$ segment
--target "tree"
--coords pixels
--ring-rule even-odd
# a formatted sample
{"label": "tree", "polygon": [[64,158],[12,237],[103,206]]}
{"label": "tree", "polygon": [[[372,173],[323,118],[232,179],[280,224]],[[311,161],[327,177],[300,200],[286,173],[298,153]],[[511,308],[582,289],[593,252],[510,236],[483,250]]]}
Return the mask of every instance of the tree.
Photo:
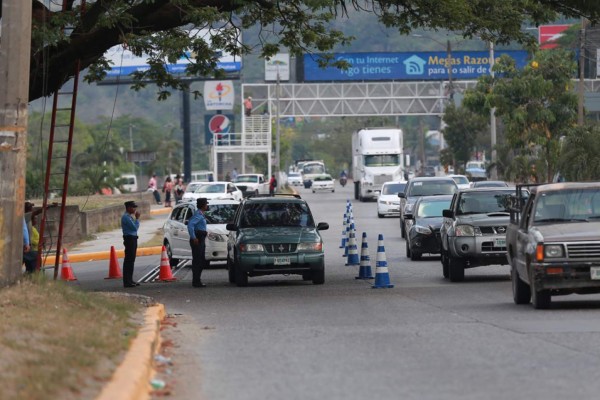
{"label": "tree", "polygon": [[559,162],[559,168],[561,175],[569,181],[596,181],[600,180],[600,127],[596,126],[587,126],[585,127],[577,127],[565,137]]}
{"label": "tree", "polygon": [[476,140],[477,135],[485,130],[488,126],[488,122],[486,118],[471,111],[464,107],[457,107],[451,103],[446,109],[443,119],[447,125],[443,131],[444,137],[453,156],[455,168],[459,165],[463,171],[466,163],[470,160]]}
{"label": "tree", "polygon": [[496,78],[485,76],[479,79],[475,89],[467,91],[465,98],[465,106],[487,116],[491,107],[496,107],[496,115],[500,117],[505,127],[507,145],[514,149],[516,155],[530,159],[529,165],[535,166],[531,172],[537,180],[551,181],[557,169],[560,147],[560,138],[575,124],[577,116],[577,99],[572,90],[572,77],[575,72],[575,66],[572,53],[560,50],[546,50],[537,52],[527,67],[522,70],[517,70],[514,61],[509,57],[503,55],[495,66]]}
{"label": "tree", "polygon": [[[215,72],[219,50],[225,50],[234,55],[239,55],[259,52],[262,57],[269,57],[277,53],[282,46],[295,56],[310,51],[328,52],[336,45],[349,43],[351,39],[332,27],[334,21],[347,18],[349,8],[377,14],[380,22],[387,27],[395,27],[403,34],[424,27],[435,30],[444,28],[465,33],[465,37],[479,36],[484,40],[506,43],[514,39],[526,41],[528,37],[521,28],[525,23],[538,24],[555,20],[559,13],[568,16],[586,16],[594,23],[600,16],[600,9],[590,0],[507,0],[503,1],[471,0],[436,1],[424,0],[367,0],[363,2],[331,0],[273,2],[269,1],[145,0],[88,0],[82,8],[80,2],[65,0],[65,10],[46,7],[47,2],[33,0],[32,22],[33,26],[29,101],[52,94],[73,76],[75,61],[80,60],[81,69],[87,69],[86,79],[93,82],[102,79],[109,65],[103,54],[114,45],[124,44],[137,55],[147,52],[150,69],[136,74],[136,88],[144,87],[145,82],[154,81],[159,85],[159,97],[168,97],[168,89],[183,89],[187,83],[171,76],[164,69],[165,63],[171,63],[188,53],[191,63],[188,68],[189,75],[212,76]],[[241,42],[239,32],[254,26],[261,26],[257,48]],[[191,36],[185,27],[218,28],[207,37]],[[323,61],[339,66],[347,64],[327,58]]]}

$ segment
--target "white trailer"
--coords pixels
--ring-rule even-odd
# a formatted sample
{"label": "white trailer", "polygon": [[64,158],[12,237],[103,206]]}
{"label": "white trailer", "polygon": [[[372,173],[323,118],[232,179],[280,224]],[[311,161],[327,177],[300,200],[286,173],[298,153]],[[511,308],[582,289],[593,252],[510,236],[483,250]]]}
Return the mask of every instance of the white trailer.
{"label": "white trailer", "polygon": [[352,149],[353,177],[355,188],[355,200],[364,201],[377,198],[381,191],[382,184],[389,181],[404,181],[403,150],[403,133],[401,129],[395,128],[365,128],[353,133],[352,140]]}

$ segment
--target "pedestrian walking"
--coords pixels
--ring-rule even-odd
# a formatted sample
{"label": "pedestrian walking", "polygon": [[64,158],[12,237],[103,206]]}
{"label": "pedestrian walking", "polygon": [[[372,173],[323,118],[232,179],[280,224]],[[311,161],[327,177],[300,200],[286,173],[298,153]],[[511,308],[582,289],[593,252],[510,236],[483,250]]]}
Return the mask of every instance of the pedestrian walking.
{"label": "pedestrian walking", "polygon": [[203,270],[207,265],[205,254],[206,248],[207,224],[204,213],[208,208],[208,198],[199,198],[197,201],[197,210],[189,221],[188,224],[188,231],[190,239],[190,243],[192,254],[192,272],[193,276],[192,283],[192,287],[203,287],[207,286],[201,281],[201,275]]}
{"label": "pedestrian walking", "polygon": [[273,174],[270,179],[269,184],[269,192],[270,196],[274,196],[275,191],[277,187],[277,181],[274,174]]}
{"label": "pedestrian walking", "polygon": [[250,96],[248,96],[244,102],[245,115],[247,116],[251,116],[253,106],[252,103],[252,97]]}
{"label": "pedestrian walking", "polygon": [[123,233],[123,241],[125,249],[125,256],[123,264],[123,283],[125,288],[138,286],[141,285],[133,280],[133,274],[138,242],[138,235],[140,212],[136,210],[138,206],[135,201],[128,201],[124,203],[126,210],[121,219],[121,225]]}
{"label": "pedestrian walking", "polygon": [[148,190],[152,192],[156,202],[156,204],[162,204],[160,194],[158,190],[157,185],[156,175],[154,173],[149,180],[148,185]]}

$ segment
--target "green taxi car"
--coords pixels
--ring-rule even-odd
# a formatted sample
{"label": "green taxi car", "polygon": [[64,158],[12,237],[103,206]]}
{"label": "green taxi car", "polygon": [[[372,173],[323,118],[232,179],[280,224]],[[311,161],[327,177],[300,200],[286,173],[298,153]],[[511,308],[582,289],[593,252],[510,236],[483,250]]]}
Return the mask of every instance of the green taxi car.
{"label": "green taxi car", "polygon": [[300,274],[304,280],[311,280],[315,284],[323,284],[325,279],[323,241],[318,231],[329,229],[328,223],[322,222],[315,225],[312,215],[307,203],[298,196],[253,197],[243,200],[236,213],[233,222],[226,225],[226,229],[229,231],[227,249],[227,266],[229,273],[229,281],[240,286],[247,286],[249,277],[279,274]]}

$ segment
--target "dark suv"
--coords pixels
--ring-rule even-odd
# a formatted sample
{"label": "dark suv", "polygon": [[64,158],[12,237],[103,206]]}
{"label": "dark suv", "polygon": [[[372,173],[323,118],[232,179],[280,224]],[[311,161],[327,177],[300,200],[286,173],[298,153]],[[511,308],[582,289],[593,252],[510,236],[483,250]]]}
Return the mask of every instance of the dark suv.
{"label": "dark suv", "polygon": [[324,222],[315,224],[307,203],[298,196],[286,196],[246,198],[239,206],[232,223],[227,224],[226,228],[229,232],[227,248],[227,267],[229,271],[229,281],[240,286],[246,286],[250,277],[277,274],[299,274],[305,280],[311,280],[315,284],[323,284],[325,278],[323,241],[318,231],[328,229],[329,225]]}
{"label": "dark suv", "polygon": [[400,221],[401,237],[405,239],[406,235],[405,220],[404,213],[412,213],[412,209],[417,199],[422,196],[445,195],[452,195],[459,189],[453,179],[449,177],[417,177],[409,180],[403,192],[398,193],[398,197],[400,198]]}

